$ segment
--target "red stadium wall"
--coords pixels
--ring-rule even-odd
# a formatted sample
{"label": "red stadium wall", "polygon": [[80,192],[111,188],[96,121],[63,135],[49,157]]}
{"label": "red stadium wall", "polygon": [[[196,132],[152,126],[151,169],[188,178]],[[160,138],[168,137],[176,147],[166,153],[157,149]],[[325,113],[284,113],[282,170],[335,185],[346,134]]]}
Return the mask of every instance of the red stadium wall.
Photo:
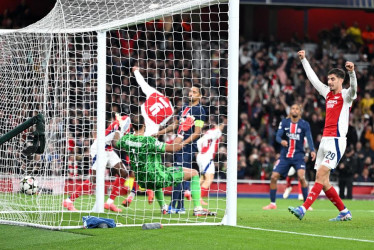
{"label": "red stadium wall", "polygon": [[[373,24],[374,17],[374,13],[370,13],[362,10],[331,9],[330,9],[308,9],[308,33],[313,41],[318,41],[318,32],[324,29],[331,29],[335,24],[339,24],[343,21],[347,27],[352,25],[354,21],[357,21],[362,31],[365,28],[366,24]],[[304,31],[304,10],[286,9],[279,9],[277,16],[277,35],[280,40],[289,40],[290,36],[295,32],[302,38]]]}
{"label": "red stadium wall", "polygon": [[255,24],[253,27],[255,36],[258,37],[265,35],[265,37],[268,33],[269,19],[269,13],[268,9],[264,8],[256,8],[256,9],[253,14],[254,15],[253,18],[255,20]]}
{"label": "red stadium wall", "polygon": [[276,36],[278,40],[284,41],[288,41],[293,34],[297,33],[298,37],[301,38],[304,36],[304,11],[302,10],[288,9],[279,9],[277,13],[277,29],[276,27],[277,32]]}
{"label": "red stadium wall", "polygon": [[[288,8],[272,8],[276,13],[276,23],[269,23],[269,16],[272,10],[267,6],[254,6],[253,15],[248,17],[252,19],[254,26],[253,39],[259,39],[263,33],[265,37],[269,36],[269,26],[275,25],[277,39],[287,42],[294,33],[298,34],[299,38],[303,38],[304,34],[304,9]],[[308,9],[308,34],[313,41],[318,41],[318,33],[323,29],[331,29],[335,24],[339,24],[343,21],[347,27],[352,25],[354,21],[357,21],[362,31],[368,23],[374,27],[374,13],[369,12],[362,10],[316,8]]]}

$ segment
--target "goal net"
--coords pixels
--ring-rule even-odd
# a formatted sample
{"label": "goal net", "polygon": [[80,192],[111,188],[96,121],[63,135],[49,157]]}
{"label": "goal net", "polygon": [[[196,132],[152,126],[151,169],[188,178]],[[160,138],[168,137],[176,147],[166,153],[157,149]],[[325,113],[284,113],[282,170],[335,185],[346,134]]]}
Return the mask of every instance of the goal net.
{"label": "goal net", "polygon": [[[82,216],[95,216],[113,219],[119,225],[140,225],[144,223],[159,222],[163,224],[226,224],[227,206],[227,147],[228,143],[227,126],[222,129],[222,134],[216,144],[210,146],[212,139],[206,140],[202,147],[216,147],[217,151],[213,158],[214,182],[202,189],[203,207],[218,214],[214,216],[194,216],[192,201],[184,197],[184,209],[163,213],[159,204],[149,191],[138,185],[136,178],[120,179],[114,168],[108,167],[119,163],[131,169],[131,162],[128,152],[112,149],[105,141],[113,126],[109,127],[116,119],[114,114],[132,116],[141,113],[141,105],[146,101],[147,97],[134,75],[133,68],[137,66],[140,74],[148,85],[170,100],[175,112],[162,129],[180,119],[184,105],[189,105],[189,92],[192,86],[200,84],[205,93],[200,102],[206,115],[200,120],[205,120],[198,137],[201,138],[208,130],[227,121],[228,103],[228,38],[229,6],[227,1],[198,0],[194,1],[169,0],[165,1],[95,0],[57,0],[55,7],[45,18],[23,29],[0,32],[0,135],[4,135],[26,120],[38,114],[44,114],[46,144],[44,153],[27,155],[22,153],[25,147],[32,144],[35,126],[28,128],[0,146],[0,223],[27,225],[55,229],[83,227]],[[38,184],[38,192],[32,196],[21,192],[20,182],[27,176],[33,176]],[[163,165],[172,168],[175,164],[174,154],[162,153]],[[159,141],[169,144],[176,138],[177,130],[158,137]],[[171,204],[173,187],[163,188],[166,205]],[[192,168],[199,169],[195,156],[198,151],[194,149],[192,153]],[[94,163],[96,170],[96,183],[92,181]],[[123,207],[130,194],[133,200]],[[108,152],[115,154],[119,160],[112,155],[108,157]],[[114,206],[122,211],[112,211]],[[204,176],[203,169],[199,175]]]}

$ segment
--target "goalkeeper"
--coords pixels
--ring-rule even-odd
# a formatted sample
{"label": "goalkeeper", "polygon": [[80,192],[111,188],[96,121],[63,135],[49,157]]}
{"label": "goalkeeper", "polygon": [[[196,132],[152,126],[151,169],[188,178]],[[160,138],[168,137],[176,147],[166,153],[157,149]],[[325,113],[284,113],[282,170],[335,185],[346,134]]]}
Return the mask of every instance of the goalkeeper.
{"label": "goalkeeper", "polygon": [[[167,144],[159,141],[151,136],[144,136],[145,129],[144,118],[139,115],[135,115],[132,119],[132,125],[134,130],[134,134],[127,134],[121,137],[119,132],[115,134],[112,143],[113,146],[119,149],[124,150],[129,154],[132,169],[135,173],[138,184],[144,188],[155,190],[155,196],[161,208],[161,213],[166,214],[168,210],[168,206],[165,201],[162,189],[174,185],[178,184],[185,180],[191,180],[191,191],[194,207],[193,216],[213,216],[217,213],[203,209],[200,202],[201,194],[199,176],[198,171],[182,167],[167,167],[162,164],[161,153],[170,152],[176,152],[182,149],[187,143],[181,141],[183,136],[179,136],[173,144]],[[181,124],[181,130],[189,130],[193,124],[193,118],[191,117]]]}

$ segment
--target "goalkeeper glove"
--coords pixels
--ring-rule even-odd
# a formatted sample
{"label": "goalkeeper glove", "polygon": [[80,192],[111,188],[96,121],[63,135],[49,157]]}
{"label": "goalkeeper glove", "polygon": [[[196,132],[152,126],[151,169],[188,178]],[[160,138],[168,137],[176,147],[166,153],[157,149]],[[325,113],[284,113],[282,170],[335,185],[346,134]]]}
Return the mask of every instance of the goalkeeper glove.
{"label": "goalkeeper glove", "polygon": [[184,133],[190,129],[192,129],[190,128],[194,125],[195,117],[193,116],[187,115],[187,116],[184,121],[182,121],[178,129],[178,136],[184,136]]}

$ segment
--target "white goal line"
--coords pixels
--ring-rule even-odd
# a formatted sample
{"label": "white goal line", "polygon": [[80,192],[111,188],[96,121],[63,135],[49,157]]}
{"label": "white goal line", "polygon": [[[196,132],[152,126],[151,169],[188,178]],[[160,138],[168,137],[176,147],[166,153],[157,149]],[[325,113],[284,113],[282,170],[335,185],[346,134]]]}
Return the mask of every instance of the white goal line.
{"label": "white goal line", "polygon": [[252,227],[244,226],[237,226],[235,227],[241,228],[253,230],[264,231],[271,232],[275,232],[288,234],[292,234],[305,236],[316,237],[334,239],[345,240],[363,242],[374,243],[374,240],[368,240],[353,238],[346,237],[332,236],[323,235],[304,233],[300,233],[296,232],[279,230],[273,229],[268,229]]}

